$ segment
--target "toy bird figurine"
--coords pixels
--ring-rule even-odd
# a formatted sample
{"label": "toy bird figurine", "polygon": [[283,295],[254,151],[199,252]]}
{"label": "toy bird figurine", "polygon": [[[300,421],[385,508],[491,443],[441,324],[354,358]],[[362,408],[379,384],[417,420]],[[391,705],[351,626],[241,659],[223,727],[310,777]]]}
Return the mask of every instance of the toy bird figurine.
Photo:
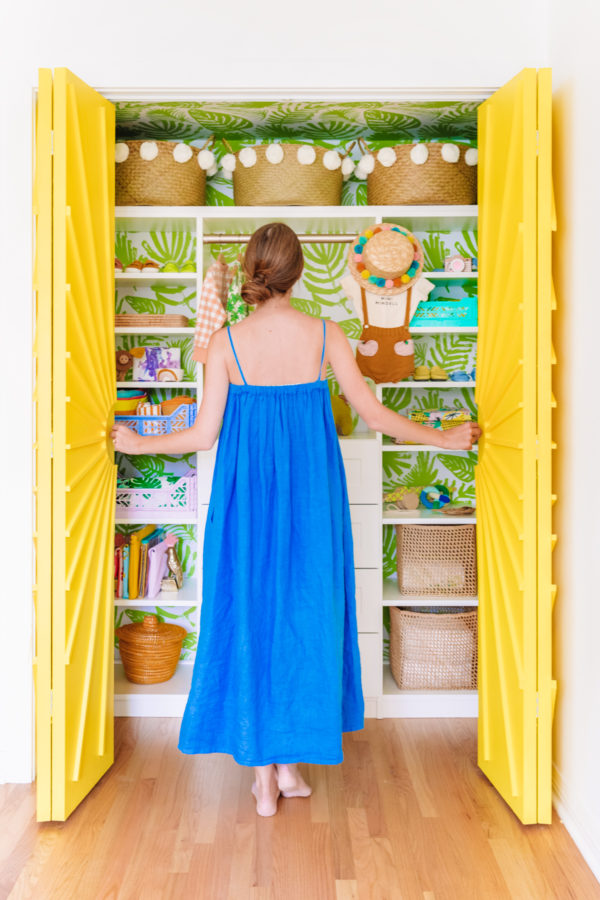
{"label": "toy bird figurine", "polygon": [[167,545],[167,564],[168,568],[174,577],[178,589],[181,589],[183,582],[183,573],[181,564],[176,551],[177,538],[173,535],[168,535],[166,539]]}

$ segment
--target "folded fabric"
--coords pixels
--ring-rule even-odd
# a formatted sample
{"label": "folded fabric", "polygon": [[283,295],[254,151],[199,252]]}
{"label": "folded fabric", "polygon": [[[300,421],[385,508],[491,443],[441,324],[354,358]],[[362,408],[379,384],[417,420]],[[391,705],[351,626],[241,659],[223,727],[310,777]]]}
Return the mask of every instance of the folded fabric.
{"label": "folded fabric", "polygon": [[232,273],[228,265],[221,259],[217,259],[207,270],[198,300],[194,340],[193,358],[201,362],[206,362],[207,349],[210,338],[214,332],[221,328],[226,323],[226,314],[225,307],[228,289],[232,277]]}

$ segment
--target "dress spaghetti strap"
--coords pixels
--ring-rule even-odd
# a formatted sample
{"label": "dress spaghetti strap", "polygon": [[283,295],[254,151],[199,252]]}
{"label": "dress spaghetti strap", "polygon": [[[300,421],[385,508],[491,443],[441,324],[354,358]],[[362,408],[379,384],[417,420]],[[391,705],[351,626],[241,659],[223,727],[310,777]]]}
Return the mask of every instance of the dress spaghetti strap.
{"label": "dress spaghetti strap", "polygon": [[240,364],[237,355],[233,342],[230,329],[228,325],[227,330],[231,346],[241,378],[242,378],[244,385],[248,385],[245,378]]}
{"label": "dress spaghetti strap", "polygon": [[317,380],[324,380],[322,377],[322,370],[324,358],[325,351],[326,335],[326,322],[324,318],[322,319],[323,329],[323,342],[321,359],[319,369],[319,376]]}

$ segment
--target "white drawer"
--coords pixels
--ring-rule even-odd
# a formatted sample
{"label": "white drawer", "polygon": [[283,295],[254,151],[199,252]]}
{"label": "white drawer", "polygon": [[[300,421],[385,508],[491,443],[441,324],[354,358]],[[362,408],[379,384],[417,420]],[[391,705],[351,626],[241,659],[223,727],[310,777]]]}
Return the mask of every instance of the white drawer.
{"label": "white drawer", "polygon": [[382,667],[381,648],[379,635],[362,633],[358,635],[358,641],[361,663],[362,684],[363,694],[364,697],[377,697],[381,692]]}
{"label": "white drawer", "polygon": [[376,569],[355,569],[357,626],[359,632],[375,632],[379,633],[382,613],[381,592],[381,572]]}
{"label": "white drawer", "polygon": [[197,469],[198,495],[198,500],[199,504],[208,504],[210,500],[213,472],[216,458],[217,444],[210,451],[200,451],[197,455]]}
{"label": "white drawer", "polygon": [[341,438],[340,445],[345,469],[349,500],[350,503],[379,503],[381,493],[381,475],[380,471],[381,459],[381,454],[378,442],[373,438],[360,439],[356,438]]}
{"label": "white drawer", "polygon": [[382,538],[380,520],[380,507],[375,505],[350,504],[350,511],[354,550],[354,564],[356,568],[370,568],[379,569],[381,564],[382,544]]}

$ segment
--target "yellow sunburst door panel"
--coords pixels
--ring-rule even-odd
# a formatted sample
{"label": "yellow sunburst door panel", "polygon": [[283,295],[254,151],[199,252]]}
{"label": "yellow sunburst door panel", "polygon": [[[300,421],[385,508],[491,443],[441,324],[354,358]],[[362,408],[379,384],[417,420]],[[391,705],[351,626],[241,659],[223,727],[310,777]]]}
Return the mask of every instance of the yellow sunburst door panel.
{"label": "yellow sunburst door panel", "polygon": [[483,432],[476,475],[478,515],[479,605],[479,689],[480,698],[478,764],[523,823],[551,822],[551,782],[550,765],[552,717],[551,644],[550,424],[549,409],[540,417],[544,397],[550,393],[550,263],[549,244],[551,227],[550,126],[551,91],[549,70],[526,69],[480,106],[478,122],[479,164],[479,249],[480,257],[478,371],[476,396]]}
{"label": "yellow sunburst door panel", "polygon": [[[113,543],[116,473],[108,432],[115,395],[114,338],[114,106],[65,69],[55,69],[53,82],[52,265],[52,352],[53,402],[51,635],[38,632],[38,645],[50,640],[52,649],[51,767],[41,759],[38,772],[39,797],[49,798],[38,806],[38,819],[64,820],[93,787],[113,762]],[[38,709],[38,729],[47,728],[43,707]]]}

